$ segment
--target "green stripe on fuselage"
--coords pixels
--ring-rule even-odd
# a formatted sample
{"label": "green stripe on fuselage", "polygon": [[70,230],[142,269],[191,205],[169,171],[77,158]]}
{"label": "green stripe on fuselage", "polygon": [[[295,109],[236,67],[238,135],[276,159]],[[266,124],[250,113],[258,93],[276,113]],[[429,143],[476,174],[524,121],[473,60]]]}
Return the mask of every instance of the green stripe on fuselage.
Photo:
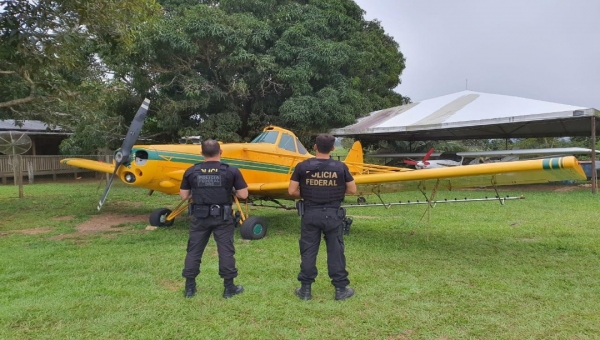
{"label": "green stripe on fuselage", "polygon": [[[230,158],[222,158],[222,162],[226,163],[241,170],[251,170],[285,174],[290,173],[290,167],[268,163],[249,161],[245,160]],[[153,152],[149,152],[149,160],[168,161],[180,163],[186,163],[192,165],[204,161],[204,157],[197,155],[164,151],[155,151]]]}

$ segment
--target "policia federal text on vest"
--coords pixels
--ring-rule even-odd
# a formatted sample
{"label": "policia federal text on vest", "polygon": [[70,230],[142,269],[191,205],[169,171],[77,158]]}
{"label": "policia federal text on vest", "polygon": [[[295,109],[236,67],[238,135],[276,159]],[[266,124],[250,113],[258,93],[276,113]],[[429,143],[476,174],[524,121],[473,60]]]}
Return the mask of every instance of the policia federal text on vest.
{"label": "policia federal text on vest", "polygon": [[305,174],[299,184],[301,193],[307,207],[315,206],[324,207],[330,207],[335,208],[340,206],[345,194],[346,187],[346,183],[343,176],[344,172],[344,168],[337,163],[329,159],[322,161],[315,159],[310,159],[308,163]]}

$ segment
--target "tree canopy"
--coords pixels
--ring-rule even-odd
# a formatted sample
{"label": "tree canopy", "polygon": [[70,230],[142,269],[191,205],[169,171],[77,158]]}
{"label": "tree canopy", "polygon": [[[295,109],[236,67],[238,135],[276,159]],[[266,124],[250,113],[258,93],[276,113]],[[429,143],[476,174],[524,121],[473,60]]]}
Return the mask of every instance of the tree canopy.
{"label": "tree canopy", "polygon": [[152,100],[150,114],[143,133],[157,140],[170,141],[182,135],[200,135],[227,141],[249,140],[268,124],[281,125],[305,136],[353,123],[355,119],[374,110],[401,104],[410,100],[393,91],[405,66],[398,44],[382,28],[379,22],[365,20],[363,10],[352,0],[164,0],[101,0],[85,2],[73,0],[18,1],[0,1],[0,36],[2,43],[0,50],[0,118],[37,119],[66,126],[77,132],[68,144],[70,148],[90,151],[103,146],[119,133],[123,133],[136,108],[146,95]]}
{"label": "tree canopy", "polygon": [[310,134],[353,123],[355,119],[376,109],[401,104],[406,99],[393,91],[404,68],[404,59],[396,42],[385,33],[378,22],[365,20],[361,9],[351,0],[291,1],[269,0],[175,1],[161,1],[167,14],[138,48],[147,58],[142,67],[136,69],[136,86],[149,88],[155,98],[154,106],[157,111],[157,128],[168,135],[185,134],[202,135],[229,141],[246,140],[254,136],[266,125],[275,124],[290,128],[300,134]]}
{"label": "tree canopy", "polygon": [[36,111],[39,115],[47,113],[52,103],[76,97],[91,83],[107,77],[110,72],[99,58],[120,53],[132,53],[133,41],[138,32],[130,27],[141,25],[148,20],[150,13],[156,13],[161,8],[151,0],[104,0],[85,2],[70,0],[58,1],[46,0],[32,1],[0,1],[0,38],[2,42],[0,46],[0,74],[3,79],[0,88],[0,109],[11,109],[16,116],[21,108],[24,114]]}
{"label": "tree canopy", "polygon": [[51,124],[60,125],[64,128],[75,132],[74,138],[67,143],[73,152],[90,152],[120,138],[124,127],[118,110],[132,95],[131,90],[121,81],[113,78],[112,68],[122,60],[136,54],[135,42],[142,31],[162,14],[160,5],[152,0],[99,0],[95,1],[57,0],[0,1],[0,118],[10,118],[18,120],[35,119]]}

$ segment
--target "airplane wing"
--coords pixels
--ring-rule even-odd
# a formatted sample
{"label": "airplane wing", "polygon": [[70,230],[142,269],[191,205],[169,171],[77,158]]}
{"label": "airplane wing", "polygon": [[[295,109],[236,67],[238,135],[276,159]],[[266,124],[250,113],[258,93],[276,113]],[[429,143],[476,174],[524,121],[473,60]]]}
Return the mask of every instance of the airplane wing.
{"label": "airplane wing", "polygon": [[[496,150],[490,151],[474,151],[456,152],[456,156],[471,157],[487,157],[502,156],[525,155],[577,155],[581,154],[590,155],[592,151],[591,149],[572,147],[565,148],[553,148],[531,149]],[[367,155],[370,157],[387,158],[414,158],[423,157],[427,154],[423,153],[375,153]],[[442,153],[433,153],[431,157],[439,157]],[[600,154],[600,149],[595,152]]]}
{"label": "airplane wing", "polygon": [[87,169],[100,172],[108,173],[112,174],[115,168],[114,164],[110,163],[101,162],[87,159],[75,158],[67,158],[61,160],[61,163],[71,166]]}
{"label": "airplane wing", "polygon": [[[574,147],[569,147],[567,148],[554,148],[532,149],[523,149],[505,150],[485,151],[463,152],[457,152],[456,154],[460,156],[470,157],[484,157],[503,156],[526,155],[574,155],[583,154],[590,155],[592,151],[591,149],[582,148]],[[595,152],[600,153],[600,150]]]}
{"label": "airplane wing", "polygon": [[[586,175],[574,156],[557,158],[519,161],[504,163],[490,163],[461,167],[440,168],[430,169],[426,171],[412,170],[388,172],[382,172],[354,175],[358,188],[357,195],[363,195],[377,193],[406,191],[431,188],[440,180],[439,188],[450,190],[458,188],[481,187],[508,185],[542,183],[556,182],[568,180],[586,180]],[[286,198],[289,182],[255,183],[249,186],[250,195]]]}
{"label": "airplane wing", "polygon": [[405,191],[410,190],[431,188],[439,179],[441,188],[451,190],[457,188],[484,187],[525,184],[557,182],[569,180],[585,180],[585,173],[574,156],[567,157],[520,161],[501,163],[489,163],[458,167],[428,169],[427,171],[412,171],[396,173],[365,175],[354,176],[359,189],[359,194]]}

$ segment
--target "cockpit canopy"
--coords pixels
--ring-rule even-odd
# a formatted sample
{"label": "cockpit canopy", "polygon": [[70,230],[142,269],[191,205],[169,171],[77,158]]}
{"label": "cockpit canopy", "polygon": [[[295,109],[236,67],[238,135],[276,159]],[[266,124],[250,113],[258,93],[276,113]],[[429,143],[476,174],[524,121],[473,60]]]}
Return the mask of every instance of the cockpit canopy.
{"label": "cockpit canopy", "polygon": [[296,136],[283,130],[269,130],[268,128],[251,141],[251,143],[265,143],[277,145],[278,148],[292,152],[296,152],[303,155],[308,153],[308,152]]}

